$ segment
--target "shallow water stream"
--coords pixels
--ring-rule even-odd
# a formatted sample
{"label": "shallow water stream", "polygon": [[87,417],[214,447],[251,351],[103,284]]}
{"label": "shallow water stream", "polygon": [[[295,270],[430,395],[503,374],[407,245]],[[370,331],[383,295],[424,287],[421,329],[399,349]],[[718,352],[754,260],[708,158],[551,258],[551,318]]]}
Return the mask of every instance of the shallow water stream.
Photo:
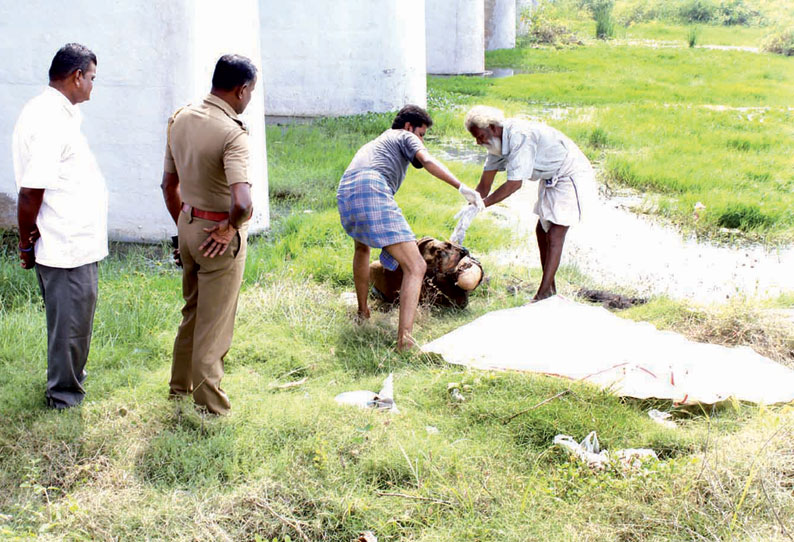
{"label": "shallow water stream", "polygon": [[[570,229],[566,241],[561,265],[573,266],[605,288],[630,289],[641,295],[662,295],[704,303],[722,302],[736,296],[764,298],[794,291],[794,247],[772,248],[741,242],[733,246],[719,245],[685,236],[675,228],[651,217],[637,214],[631,210],[642,203],[639,195],[599,196],[597,202],[593,202],[582,223]],[[540,267],[534,234],[537,218],[532,211],[537,193],[537,183],[529,182],[501,204],[485,211],[516,231],[524,241],[492,255],[501,263]],[[463,149],[450,145],[438,153],[441,159],[468,162],[484,159],[484,154],[472,148],[467,155]],[[502,174],[495,183],[502,183]]]}
{"label": "shallow water stream", "polygon": [[[734,246],[724,246],[682,235],[677,229],[652,218],[632,212],[631,207],[640,203],[641,198],[628,196],[609,198],[599,196],[597,204],[592,206],[584,221],[569,230],[563,255],[562,265],[573,265],[586,275],[607,288],[627,287],[642,295],[662,295],[704,303],[725,301],[735,296],[768,297],[794,290],[794,251],[791,247],[771,249],[755,244],[740,243]],[[499,259],[536,266],[540,264],[534,237],[536,218],[532,211],[536,197],[536,183],[529,183],[510,198],[498,209],[491,210],[528,238],[526,242],[499,255]]]}

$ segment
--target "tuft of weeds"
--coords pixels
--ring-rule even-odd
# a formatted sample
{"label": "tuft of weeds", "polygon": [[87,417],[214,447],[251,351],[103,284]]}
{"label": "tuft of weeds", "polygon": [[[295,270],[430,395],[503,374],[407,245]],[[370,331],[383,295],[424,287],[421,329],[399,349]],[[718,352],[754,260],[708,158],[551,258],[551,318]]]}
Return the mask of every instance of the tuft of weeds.
{"label": "tuft of weeds", "polygon": [[770,35],[764,41],[763,46],[763,50],[776,54],[784,56],[794,56],[794,28],[789,28],[789,29]]}
{"label": "tuft of weeds", "polygon": [[605,40],[613,38],[615,34],[615,23],[612,14],[613,4],[612,0],[600,0],[592,6],[593,16],[596,22],[595,38]]}
{"label": "tuft of weeds", "polygon": [[609,137],[606,131],[600,127],[595,127],[591,132],[587,142],[589,146],[595,149],[601,149],[607,147],[609,144]]}
{"label": "tuft of weeds", "polygon": [[690,26],[687,31],[687,41],[689,48],[694,48],[697,43],[699,37],[700,31],[697,26]]}
{"label": "tuft of weeds", "polygon": [[768,226],[774,221],[771,217],[763,213],[757,205],[737,203],[728,205],[725,209],[721,211],[717,220],[717,224],[722,227],[739,229],[745,231],[751,231]]}

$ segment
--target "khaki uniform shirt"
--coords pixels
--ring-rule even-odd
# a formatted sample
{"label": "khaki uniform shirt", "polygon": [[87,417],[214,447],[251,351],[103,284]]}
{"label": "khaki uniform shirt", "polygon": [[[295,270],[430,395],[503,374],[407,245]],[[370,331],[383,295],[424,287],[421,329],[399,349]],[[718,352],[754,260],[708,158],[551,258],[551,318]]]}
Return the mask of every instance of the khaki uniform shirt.
{"label": "khaki uniform shirt", "polygon": [[164,172],[177,173],[179,178],[182,201],[198,209],[219,212],[228,212],[231,205],[231,184],[243,182],[248,183],[247,167],[249,158],[247,129],[230,105],[219,97],[208,94],[201,104],[188,106],[178,111],[169,119],[168,134],[164,166]]}

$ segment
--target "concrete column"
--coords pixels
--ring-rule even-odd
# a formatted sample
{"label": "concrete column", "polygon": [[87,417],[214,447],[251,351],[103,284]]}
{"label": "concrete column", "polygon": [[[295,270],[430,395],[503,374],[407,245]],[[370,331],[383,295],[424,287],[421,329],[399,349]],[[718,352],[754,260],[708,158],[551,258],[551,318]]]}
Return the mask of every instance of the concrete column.
{"label": "concrete column", "polygon": [[[155,241],[167,238],[177,230],[165,209],[159,185],[161,181],[168,118],[177,108],[202,98],[210,89],[212,71],[219,55],[226,53],[241,53],[260,65],[259,16],[257,0],[231,0],[223,4],[212,0],[120,0],[110,3],[82,0],[63,2],[29,0],[21,4],[7,0],[0,0],[0,55],[7,60],[0,67],[0,171],[0,226],[15,226],[16,193],[10,149],[13,126],[23,105],[47,86],[47,72],[54,53],[68,41],[79,41],[94,51],[98,58],[97,76],[91,100],[80,105],[84,116],[83,130],[105,176],[110,194],[109,227],[111,239],[127,241]],[[249,169],[254,190],[255,213],[251,231],[260,231],[268,226],[268,208],[262,78],[244,116],[251,133],[251,161]]]}
{"label": "concrete column", "polygon": [[408,102],[423,106],[426,102],[426,82],[424,0],[346,0],[342,3],[325,0],[306,0],[287,2],[280,0],[259,0],[261,13],[261,35],[263,66],[266,77],[266,115],[271,116],[334,116],[397,110]]}
{"label": "concrete column", "polygon": [[484,21],[485,15],[484,0],[426,0],[427,72],[433,74],[469,74],[482,73],[484,69]]}
{"label": "concrete column", "polygon": [[485,50],[506,49],[511,49],[515,47],[516,33],[516,0],[485,0]]}

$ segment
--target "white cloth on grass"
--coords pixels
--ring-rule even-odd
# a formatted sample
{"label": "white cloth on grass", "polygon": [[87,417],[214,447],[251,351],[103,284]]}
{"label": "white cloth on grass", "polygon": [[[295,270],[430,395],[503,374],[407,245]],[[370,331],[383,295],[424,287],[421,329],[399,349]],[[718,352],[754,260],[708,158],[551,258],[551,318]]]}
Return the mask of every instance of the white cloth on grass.
{"label": "white cloth on grass", "polygon": [[794,371],[758,354],[749,348],[697,343],[671,331],[659,331],[652,324],[632,321],[617,316],[602,307],[586,305],[555,296],[529,305],[491,312],[423,346],[421,351],[440,354],[447,362],[484,369],[498,369],[537,372],[596,384],[620,396],[667,399],[684,404],[712,404],[733,398],[743,401],[770,404],[794,401]]}
{"label": "white cloth on grass", "polygon": [[49,87],[25,105],[15,125],[12,144],[15,175],[17,188],[44,189],[43,199],[36,223],[41,236],[35,245],[36,263],[57,268],[74,268],[101,260],[108,254],[107,230],[108,197],[104,178],[81,130],[82,116],[78,107],[73,105],[59,90]]}

